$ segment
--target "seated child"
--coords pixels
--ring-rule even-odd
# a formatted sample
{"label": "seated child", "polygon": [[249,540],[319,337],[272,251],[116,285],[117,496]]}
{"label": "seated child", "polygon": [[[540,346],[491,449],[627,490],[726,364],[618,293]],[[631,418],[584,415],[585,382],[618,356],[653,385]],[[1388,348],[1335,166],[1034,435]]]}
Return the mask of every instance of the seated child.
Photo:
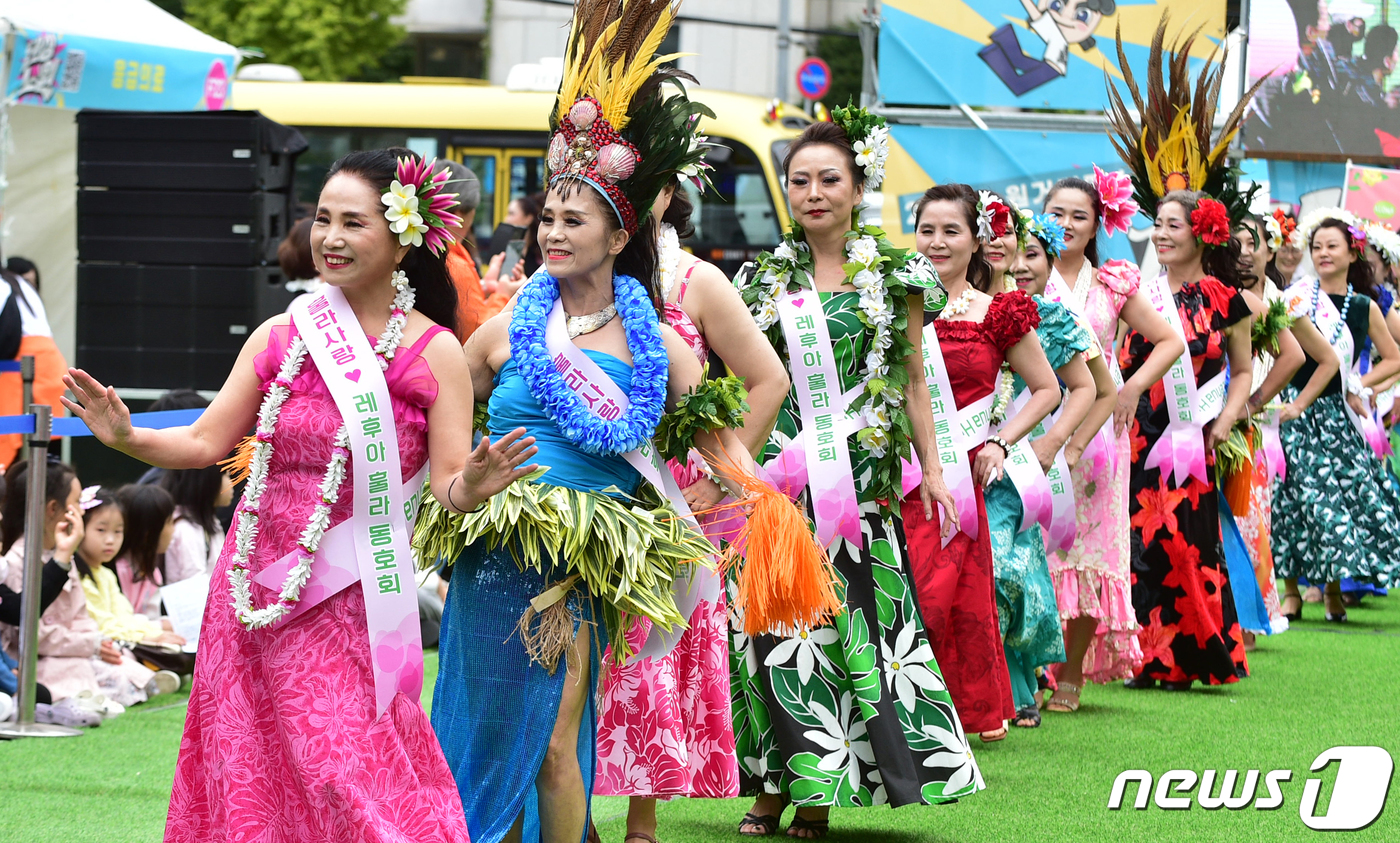
{"label": "seated child", "polygon": [[[186,640],[168,629],[169,624],[151,620],[135,612],[120,588],[116,574],[109,565],[124,545],[124,512],[116,494],[105,488],[90,487],[83,491],[79,503],[84,519],[84,537],[75,560],[86,597],[88,614],[97,624],[103,636],[122,644],[183,645]],[[151,678],[147,692],[168,693],[179,688],[179,676],[162,669]]]}

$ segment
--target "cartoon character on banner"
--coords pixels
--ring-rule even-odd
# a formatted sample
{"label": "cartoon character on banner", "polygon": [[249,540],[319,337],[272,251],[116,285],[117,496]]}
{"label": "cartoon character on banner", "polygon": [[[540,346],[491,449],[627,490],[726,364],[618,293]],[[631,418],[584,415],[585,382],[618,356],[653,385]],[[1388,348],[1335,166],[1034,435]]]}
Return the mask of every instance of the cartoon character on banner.
{"label": "cartoon character on banner", "polygon": [[1022,96],[1034,89],[1067,75],[1069,47],[1076,44],[1086,51],[1095,47],[1094,32],[1105,17],[1113,15],[1117,9],[1115,0],[1020,0],[1028,17],[1028,26],[1045,44],[1040,60],[1025,54],[1011,23],[1001,27],[990,35],[991,43],[979,51],[979,56],[1016,96]]}

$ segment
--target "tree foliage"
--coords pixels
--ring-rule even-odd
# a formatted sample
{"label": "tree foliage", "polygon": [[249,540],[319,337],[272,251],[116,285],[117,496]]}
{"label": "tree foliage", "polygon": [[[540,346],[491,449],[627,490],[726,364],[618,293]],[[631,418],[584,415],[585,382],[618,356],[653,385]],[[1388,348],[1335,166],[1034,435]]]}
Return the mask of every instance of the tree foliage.
{"label": "tree foliage", "polygon": [[[816,55],[826,61],[832,72],[832,83],[830,92],[823,99],[830,106],[843,106],[850,102],[859,104],[861,91],[863,58],[859,39],[855,37],[829,34],[820,36],[817,42]],[[855,29],[852,25],[852,31],[854,35]]]}
{"label": "tree foliage", "polygon": [[403,12],[407,0],[222,0],[184,0],[186,21],[207,33],[236,46],[261,49],[268,61],[295,66],[306,79],[335,81],[357,76],[377,66],[381,57],[406,36],[402,28],[390,23],[390,18]]}

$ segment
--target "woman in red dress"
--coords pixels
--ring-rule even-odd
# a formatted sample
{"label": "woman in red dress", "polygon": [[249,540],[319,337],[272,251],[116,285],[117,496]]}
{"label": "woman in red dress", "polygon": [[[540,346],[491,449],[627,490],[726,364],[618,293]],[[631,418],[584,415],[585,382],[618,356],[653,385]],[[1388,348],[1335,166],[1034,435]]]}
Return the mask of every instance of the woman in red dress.
{"label": "woman in red dress", "polygon": [[[916,205],[916,247],[934,264],[947,291],[948,304],[940,314],[925,314],[943,356],[926,357],[926,367],[944,368],[956,407],[935,404],[935,421],[947,420],[953,432],[965,427],[957,422],[958,413],[985,401],[988,410],[976,416],[975,434],[956,442],[955,448],[966,453],[977,510],[975,538],[966,523],[944,547],[938,523],[926,520],[917,494],[905,499],[903,511],[911,568],[929,639],[967,733],[979,732],[985,742],[1006,737],[1005,721],[1015,715],[1009,676],[1002,645],[995,599],[992,551],[983,488],[1001,477],[1008,448],[1034,428],[1059,402],[1058,383],[1035,333],[1040,320],[1036,303],[1019,291],[990,296],[991,269],[987,262],[986,244],[999,238],[1011,224],[1010,209],[962,184],[946,184],[929,189]],[[989,402],[1004,360],[1020,373],[1031,391],[1031,399],[1003,428],[999,436],[988,436]],[[925,350],[931,345],[929,327],[925,328]],[[944,465],[950,488],[955,478]]]}

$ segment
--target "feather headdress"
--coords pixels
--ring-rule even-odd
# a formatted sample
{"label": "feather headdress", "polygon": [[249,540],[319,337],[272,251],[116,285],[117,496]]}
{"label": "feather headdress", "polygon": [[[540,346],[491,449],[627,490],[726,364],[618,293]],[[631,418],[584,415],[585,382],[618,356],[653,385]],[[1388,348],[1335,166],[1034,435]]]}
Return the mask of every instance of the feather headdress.
{"label": "feather headdress", "polygon": [[[663,65],[682,54],[655,55],[676,17],[679,0],[577,0],[565,53],[563,76],[551,118],[552,137],[547,158],[551,184],[561,178],[575,178],[595,188],[606,198],[629,233],[636,233],[661,189],[683,172],[697,171],[709,145],[696,133],[699,116],[715,116],[709,108],[690,100],[679,80],[694,77]],[[663,93],[662,83],[675,82],[676,93]]]}
{"label": "feather headdress", "polygon": [[1159,199],[1173,190],[1201,191],[1223,203],[1233,224],[1246,216],[1254,189],[1243,195],[1238,188],[1238,171],[1230,167],[1225,153],[1237,132],[1244,110],[1264,80],[1260,80],[1244,94],[1225,122],[1218,136],[1212,141],[1216,110],[1224,78],[1225,51],[1219,45],[1210,53],[1193,86],[1190,77],[1190,53],[1200,29],[1179,38],[1168,53],[1164,48],[1169,15],[1164,11],[1151,44],[1147,68],[1146,95],[1139,88],[1125,54],[1120,29],[1116,32],[1117,50],[1124,81],[1141,121],[1140,127],[1112,80],[1108,80],[1110,139],[1131,172],[1135,200],[1147,216],[1154,217]]}

